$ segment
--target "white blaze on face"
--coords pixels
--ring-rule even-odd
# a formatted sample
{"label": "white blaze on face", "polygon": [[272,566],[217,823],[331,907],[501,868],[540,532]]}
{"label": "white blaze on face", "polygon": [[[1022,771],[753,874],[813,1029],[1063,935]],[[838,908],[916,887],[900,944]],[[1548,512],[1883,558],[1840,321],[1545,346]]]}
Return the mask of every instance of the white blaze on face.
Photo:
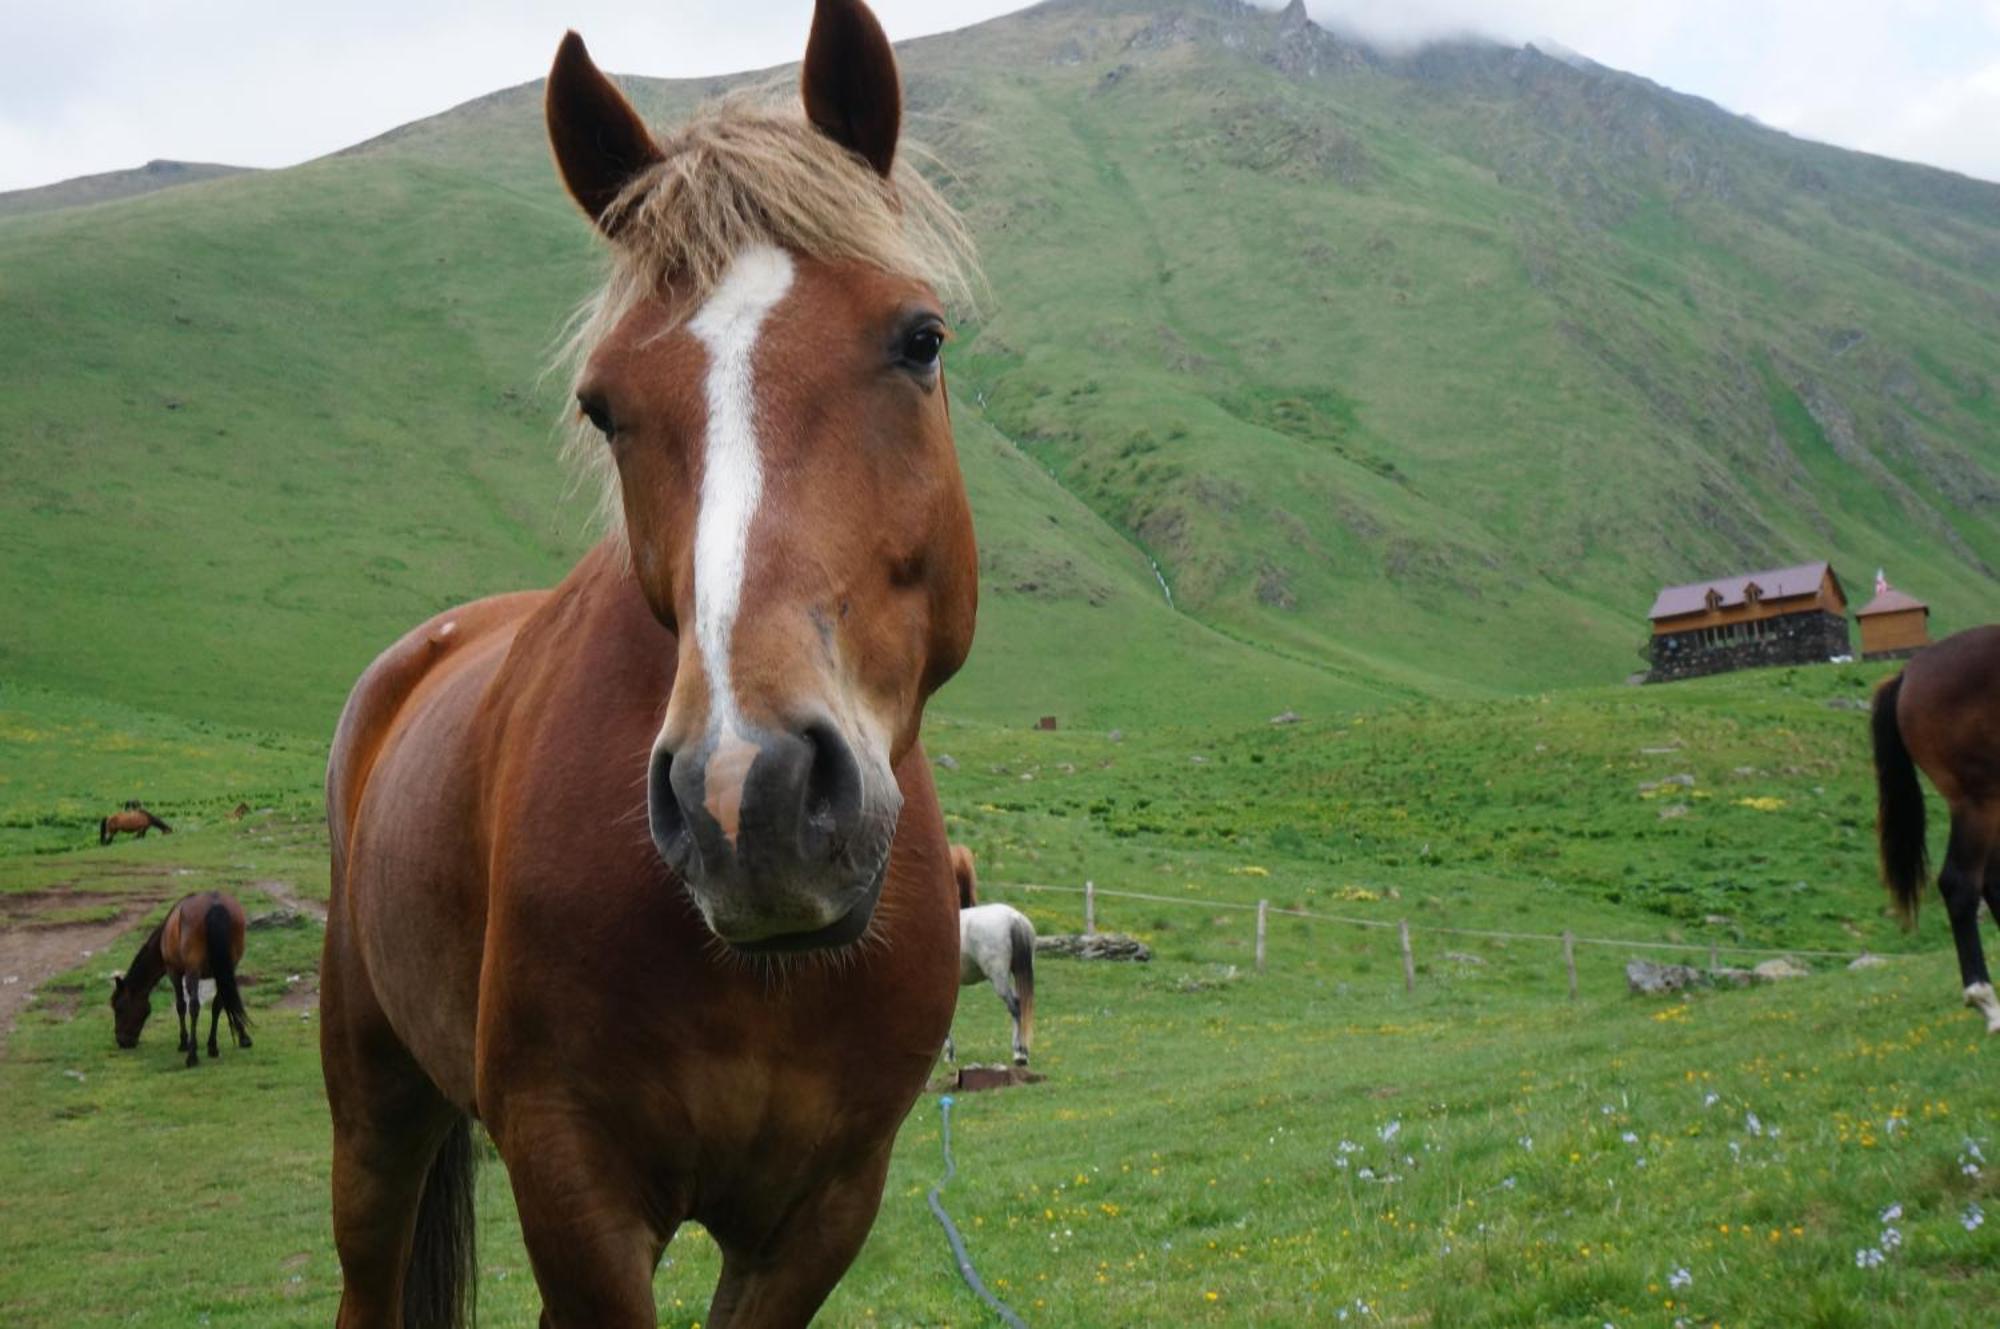
{"label": "white blaze on face", "polygon": [[708,685],[712,724],[724,747],[744,730],[732,687],[731,640],[747,564],[748,537],[761,499],[763,476],[757,428],[753,358],[763,323],[792,285],[794,270],[790,255],[774,247],[756,246],[739,253],[716,290],[686,326],[709,353],[706,387],[707,425],[694,551],[695,633]]}

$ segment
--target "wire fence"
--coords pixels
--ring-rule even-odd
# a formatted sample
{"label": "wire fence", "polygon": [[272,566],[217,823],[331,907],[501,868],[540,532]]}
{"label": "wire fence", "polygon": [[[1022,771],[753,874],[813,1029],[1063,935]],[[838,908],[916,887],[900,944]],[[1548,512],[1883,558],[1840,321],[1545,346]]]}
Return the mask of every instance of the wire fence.
{"label": "wire fence", "polygon": [[1572,999],[1578,994],[1574,948],[1589,947],[1688,954],[1707,951],[1710,970],[1718,968],[1721,955],[1815,958],[1850,962],[1874,953],[1860,947],[1851,950],[1745,945],[1714,939],[1679,942],[1642,939],[1421,924],[1290,906],[1274,906],[1266,899],[1251,903],[1098,888],[1090,880],[1080,887],[1035,883],[980,883],[981,895],[993,892],[1050,893],[1083,897],[1084,932],[1097,932],[1096,901],[1100,898],[1256,914],[1255,962],[1258,969],[1265,968],[1267,919],[1273,914],[1369,930],[1398,932],[1400,942],[1406,991],[1415,988],[1415,966],[1411,939],[1413,934],[1561,945]]}
{"label": "wire fence", "polygon": [[[1369,929],[1394,930],[1406,925],[1411,932],[1505,940],[1560,942],[1568,938],[1573,944],[1686,952],[1712,945],[1724,953],[1852,959],[1871,953],[1864,948],[1837,951],[1795,947],[1761,947],[1719,942],[1673,942],[1466,928],[1413,924],[1293,907],[1270,906],[1267,901],[1256,904],[1096,888],[1092,885],[1073,887],[1035,883],[996,883],[997,889],[1084,895],[1088,897],[1126,899],[1215,909],[1256,912],[1310,919]],[[983,892],[995,888],[982,881],[979,888]]]}

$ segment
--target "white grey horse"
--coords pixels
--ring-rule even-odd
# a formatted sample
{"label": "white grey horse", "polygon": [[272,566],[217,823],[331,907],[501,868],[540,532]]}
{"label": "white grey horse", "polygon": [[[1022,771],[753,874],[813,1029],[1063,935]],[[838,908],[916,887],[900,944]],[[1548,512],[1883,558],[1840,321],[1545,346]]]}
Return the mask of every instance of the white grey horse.
{"label": "white grey horse", "polygon": [[[994,903],[963,908],[960,914],[961,950],[961,986],[970,986],[987,979],[1001,998],[1013,1020],[1013,1060],[1016,1065],[1027,1065],[1033,1032],[1035,931],[1028,918],[1010,906]],[[945,1050],[947,1058],[955,1061],[955,1050],[948,1035]]]}

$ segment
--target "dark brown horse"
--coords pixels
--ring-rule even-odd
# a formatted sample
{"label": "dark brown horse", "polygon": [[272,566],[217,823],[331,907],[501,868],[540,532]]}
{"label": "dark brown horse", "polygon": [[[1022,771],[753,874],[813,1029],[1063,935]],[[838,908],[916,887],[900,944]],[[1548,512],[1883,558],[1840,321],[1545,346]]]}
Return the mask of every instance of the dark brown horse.
{"label": "dark brown horse", "polygon": [[172,827],[134,801],[128,803],[124,809],[100,820],[100,844],[111,844],[119,832],[133,832],[136,838],[143,838],[149,829],[158,829],[164,834],[172,834]]}
{"label": "dark brown horse", "polygon": [[322,1055],[334,1129],[333,1224],[344,1276],[340,1325],[418,1329],[458,1322],[471,1258],[468,1120],[482,1119],[505,1162],[549,1326],[652,1327],[655,1265],[681,1222],[701,1221],[725,1254],[708,1324],[793,1327],[809,1321],[861,1247],[877,1211],[893,1141],[947,1034],[957,987],[956,907],[942,816],[917,734],[927,697],[961,665],[973,635],[977,561],[937,353],[945,335],[937,265],[959,231],[921,179],[895,167],[901,96],[890,46],[859,0],[819,0],[802,79],[805,118],[732,103],[659,140],[569,35],[547,82],[548,124],[561,177],[612,247],[613,278],[584,323],[576,401],[614,478],[622,531],[590,552],[558,588],[466,604],[416,628],[366,670],[340,719],[327,780],[334,879],[322,972]]}
{"label": "dark brown horse", "polygon": [[2000,625],[1964,631],[1924,649],[1877,691],[1873,712],[1873,736],[1879,800],[1878,833],[1883,877],[1906,924],[1913,924],[1928,868],[1924,796],[1916,773],[1921,768],[1946,801],[1951,819],[1945,862],[1938,879],[1956,944],[1966,1002],[1984,1014],[1988,1033],[2000,1033],[2000,1000],[1996,999],[1978,934],[1981,899],[2000,918]]}
{"label": "dark brown horse", "polygon": [[181,1024],[179,1050],[185,1052],[187,1066],[198,1066],[200,979],[215,981],[207,1055],[218,1057],[217,1023],[226,1014],[238,1047],[251,1047],[250,1024],[235,977],[245,948],[246,920],[239,902],[223,892],[209,891],[192,894],[177,902],[142,945],[125,972],[115,977],[111,1001],[116,1043],[122,1048],[135,1048],[151,1010],[150,994],[163,975],[170,979]]}

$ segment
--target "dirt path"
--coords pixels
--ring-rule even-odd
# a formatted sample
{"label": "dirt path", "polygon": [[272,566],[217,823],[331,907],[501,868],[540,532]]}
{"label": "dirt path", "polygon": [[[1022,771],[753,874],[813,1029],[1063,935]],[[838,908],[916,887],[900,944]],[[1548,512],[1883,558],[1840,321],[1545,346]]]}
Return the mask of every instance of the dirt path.
{"label": "dirt path", "polygon": [[299,895],[292,883],[281,879],[259,879],[249,883],[250,888],[263,892],[287,907],[314,920],[322,926],[326,923],[327,913],[324,905]]}
{"label": "dirt path", "polygon": [[[314,921],[323,928],[327,918],[325,905],[300,896],[291,882],[281,879],[259,879],[249,883],[250,889],[261,891],[287,908]],[[316,970],[307,970],[298,975],[287,977],[285,991],[275,1004],[280,1009],[304,1014],[317,1011],[319,1001],[319,977]]]}
{"label": "dirt path", "polygon": [[[174,890],[171,870],[145,874],[153,880],[145,887],[115,894],[74,892],[58,889],[0,895],[0,1058],[4,1058],[14,1026],[41,984],[87,960],[101,960],[104,972],[122,968],[129,957],[107,950]],[[114,917],[81,922],[47,921],[79,910],[99,906],[117,909]]]}

